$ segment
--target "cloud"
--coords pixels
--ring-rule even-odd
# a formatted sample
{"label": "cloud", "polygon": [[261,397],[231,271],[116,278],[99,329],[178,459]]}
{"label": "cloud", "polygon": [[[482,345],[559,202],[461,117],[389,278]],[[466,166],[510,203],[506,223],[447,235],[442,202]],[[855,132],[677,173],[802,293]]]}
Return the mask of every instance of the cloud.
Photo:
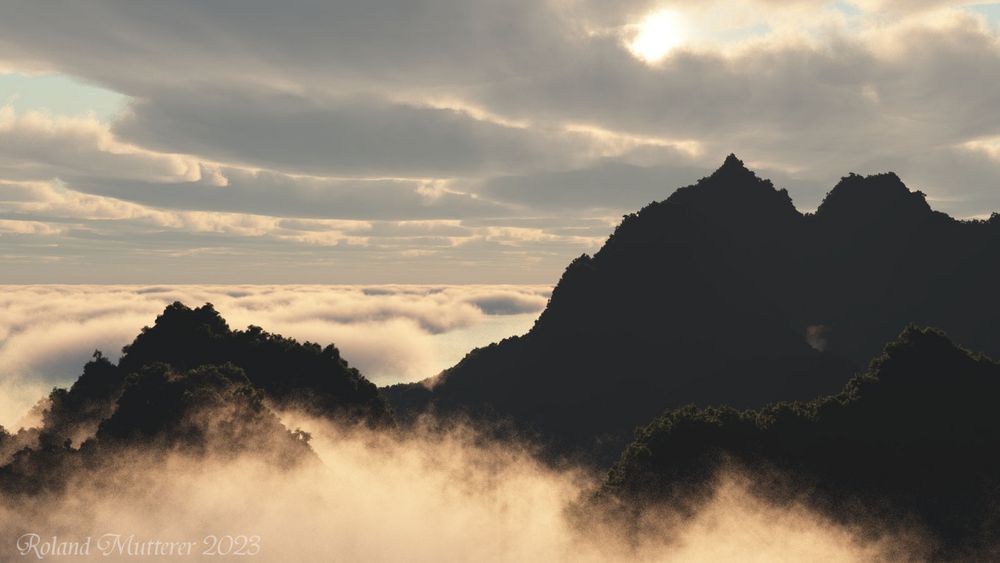
{"label": "cloud", "polygon": [[24,234],[41,235],[54,235],[62,232],[60,228],[43,222],[22,220],[0,220],[0,233]]}
{"label": "cloud", "polygon": [[135,102],[126,116],[115,124],[116,133],[131,142],[166,152],[188,151],[221,161],[303,174],[372,177],[436,178],[490,174],[508,170],[531,170],[569,162],[583,149],[582,139],[564,136],[560,144],[552,143],[554,135],[475,118],[459,110],[395,103],[372,97],[327,100],[313,96],[273,95],[249,95],[240,91],[216,94],[202,92],[160,93],[156,99]]}
{"label": "cloud", "polygon": [[685,163],[674,166],[638,166],[612,161],[606,161],[590,167],[574,170],[531,175],[495,177],[483,183],[482,192],[499,201],[515,202],[536,209],[559,210],[574,209],[637,209],[651,202],[664,199],[674,188],[690,184],[711,173],[711,169],[694,166]]}
{"label": "cloud", "polygon": [[496,290],[492,291],[475,292],[466,299],[488,315],[513,315],[538,312],[544,307],[547,300],[545,295],[512,290]]}
{"label": "cloud", "polygon": [[[438,84],[443,80],[488,80],[507,69],[541,64],[539,47],[560,48],[561,38],[551,30],[563,21],[556,5],[526,0],[467,3],[460,0],[378,0],[361,4],[298,0],[279,10],[267,2],[253,0],[235,6],[187,1],[175,3],[168,11],[153,3],[135,4],[127,11],[99,0],[85,0],[56,13],[22,0],[11,6],[13,17],[4,19],[4,53],[16,54],[20,62],[46,61],[49,67],[73,68],[134,97],[164,83],[196,84],[203,76],[214,76],[212,83],[240,83],[295,92],[303,81],[347,88],[378,82]],[[45,43],[33,37],[33,29],[50,29],[56,39]],[[106,65],[104,61],[118,61],[118,69]]]}
{"label": "cloud", "polygon": [[975,84],[981,72],[991,72],[1000,62],[996,37],[979,27],[970,16],[953,16],[938,30],[921,23],[875,28],[863,34],[836,33],[823,42],[765,42],[732,55],[713,51],[681,51],[653,69],[634,60],[611,39],[600,40],[560,72],[490,85],[478,91],[484,104],[502,112],[519,112],[549,118],[572,115],[581,120],[600,123],[612,130],[698,139],[708,144],[708,153],[724,142],[740,152],[760,152],[760,160],[784,160],[790,165],[809,166],[816,157],[809,153],[822,146],[824,158],[856,156],[891,139],[890,149],[899,150],[996,129],[994,112],[979,111],[987,100],[995,100],[998,92],[992,83],[974,91],[948,87],[956,79]]}
{"label": "cloud", "polygon": [[[369,223],[361,221],[320,219],[304,219],[289,222],[273,216],[223,212],[163,210],[109,197],[84,194],[59,185],[45,182],[5,182],[0,179],[0,197],[6,196],[7,201],[0,201],[0,211],[31,217],[40,217],[74,223],[77,229],[97,230],[114,221],[122,221],[141,226],[182,230],[187,232],[220,233],[251,237],[270,236],[278,239],[325,245],[337,244],[354,240],[362,240],[360,236],[371,227]],[[60,234],[67,229],[29,220],[6,220],[0,229],[14,232],[47,235]]]}
{"label": "cloud", "polygon": [[[822,2],[757,2],[735,11],[732,3],[714,2],[708,7],[679,6],[701,29],[766,22],[777,30],[731,56],[713,48],[684,50],[655,68],[633,59],[617,35],[586,29],[599,11],[599,25],[614,27],[607,17],[643,13],[653,5],[637,1],[602,10],[590,2],[520,2],[516,9],[493,2],[463,3],[447,0],[406,3],[382,0],[359,7],[305,3],[283,9],[281,17],[297,25],[271,29],[265,3],[249,3],[234,12],[192,3],[175,6],[169,15],[146,5],[124,15],[98,3],[81,3],[81,20],[105,21],[134,31],[90,35],[78,27],[65,30],[65,41],[74,40],[74,50],[34,39],[13,17],[5,38],[14,47],[96,77],[134,97],[133,114],[118,129],[161,147],[191,146],[222,157],[256,161],[260,164],[396,176],[408,166],[411,174],[480,172],[487,159],[519,169],[537,163],[533,156],[552,124],[583,122],[619,132],[697,139],[734,150],[751,147],[757,159],[805,167],[816,163],[810,153],[820,147],[850,151],[836,158],[843,169],[871,146],[903,151],[902,141],[929,142],[957,127],[987,128],[996,125],[969,118],[962,109],[996,101],[995,87],[951,89],[947,74],[973,85],[997,64],[996,38],[969,15],[952,10],[929,19],[919,14],[884,24],[876,13],[893,2],[861,3],[862,26],[852,30]],[[443,95],[528,126],[506,142],[503,137],[518,129],[462,117],[462,113],[427,106]],[[25,4],[23,17],[62,30],[66,22]],[[816,19],[829,26],[797,40],[782,31]],[[95,60],[116,60],[126,72],[109,75]],[[752,20],[732,24],[718,19],[734,12]],[[417,170],[451,158],[451,170]],[[417,13],[420,26],[399,19]],[[954,3],[924,2],[920,6],[937,8]],[[199,20],[205,27],[184,26]]]}
{"label": "cloud", "polygon": [[72,185],[76,190],[94,195],[101,195],[167,209],[206,210],[251,213],[294,218],[329,218],[371,220],[414,220],[511,215],[510,208],[458,190],[445,180],[369,179],[352,179],[297,176],[268,171],[250,171],[228,167],[218,170],[225,186],[207,186],[201,181],[164,183],[115,179],[75,178]]}
{"label": "cloud", "polygon": [[[521,227],[522,219],[509,218],[507,208],[524,204],[477,204],[478,199],[439,186],[371,181],[369,187],[341,187],[338,181],[304,181],[279,174],[226,175],[249,180],[200,192],[192,186],[185,197],[176,195],[186,184],[148,185],[148,191],[132,189],[137,183],[94,179],[98,194],[82,192],[60,181],[0,181],[0,262],[33,263],[33,268],[5,268],[0,275],[3,282],[34,283],[55,280],[63,282],[200,282],[209,279],[220,282],[318,282],[365,283],[390,281],[412,283],[550,282],[565,263],[565,255],[596,248],[612,226],[582,231],[570,227],[580,219],[556,221],[537,216],[531,228]],[[528,247],[541,251],[546,266],[530,270],[511,266],[522,261]],[[393,219],[414,216],[407,209],[432,217],[441,215],[466,218]],[[220,210],[185,209],[200,201],[203,208],[214,208],[212,193]],[[455,271],[458,262],[468,267]],[[135,266],[125,272],[123,263]],[[370,214],[378,219],[361,220]],[[111,188],[121,184],[121,193]]]}
{"label": "cloud", "polygon": [[115,545],[105,534],[118,534],[123,542],[133,535],[133,547],[150,542],[194,541],[196,553],[217,545],[226,554],[235,546],[257,545],[251,559],[262,561],[370,560],[375,561],[534,561],[571,562],[748,560],[757,561],[868,561],[920,555],[919,544],[878,530],[844,527],[797,503],[773,504],[751,494],[753,478],[723,474],[715,491],[702,505],[659,507],[646,513],[640,529],[628,531],[622,522],[581,513],[579,502],[595,484],[595,478],[575,468],[554,469],[541,464],[524,445],[494,442],[468,428],[394,435],[330,427],[286,414],[285,423],[308,430],[321,463],[282,472],[255,462],[252,456],[226,460],[172,456],[149,463],[141,450],[94,474],[77,474],[65,493],[27,499],[15,508],[0,505],[0,554],[15,558],[17,538],[27,534],[73,542],[91,536],[91,555],[100,558],[101,545]]}
{"label": "cloud", "polygon": [[4,399],[2,424],[11,425],[53,386],[71,384],[96,348],[116,360],[122,346],[132,341],[143,326],[151,325],[164,306],[178,299],[192,307],[210,301],[235,329],[253,324],[286,336],[322,344],[335,343],[348,361],[379,385],[427,378],[457,362],[468,350],[527,330],[547,301],[549,288],[545,286],[183,286],[83,286],[4,286],[0,298],[0,394]]}
{"label": "cloud", "polygon": [[149,181],[196,180],[202,179],[203,169],[197,160],[180,156],[154,153],[117,140],[111,132],[108,124],[99,122],[95,117],[71,117],[51,116],[35,111],[18,114],[10,105],[0,106],[0,178],[11,180],[48,180],[68,174],[102,178],[118,178]]}
{"label": "cloud", "polygon": [[[126,11],[109,2],[82,0],[55,12],[39,3],[17,1],[0,24],[0,48],[7,66],[61,73],[125,96],[130,109],[113,122],[5,112],[0,122],[0,178],[12,182],[58,182],[62,189],[166,211],[245,214],[295,220],[263,227],[261,217],[190,216],[156,232],[132,220],[96,225],[37,208],[33,215],[0,200],[1,219],[38,222],[60,231],[59,248],[44,247],[43,232],[5,236],[0,252],[17,260],[100,260],[125,248],[143,256],[149,271],[197,270],[196,256],[287,256],[304,279],[324,279],[318,263],[330,255],[309,253],[303,246],[337,249],[338,276],[359,270],[394,281],[414,274],[467,282],[471,272],[538,272],[531,281],[555,279],[565,263],[602,236],[570,234],[579,219],[604,220],[666,195],[716,166],[733,151],[809,209],[846,173],[896,170],[909,184],[932,195],[938,209],[964,217],[985,215],[1000,207],[996,191],[1000,162],[969,144],[1000,136],[1000,84],[1000,41],[995,31],[961,2],[874,0],[832,3],[816,0],[676,2],[684,39],[664,60],[650,64],[635,57],[625,45],[644,16],[662,4],[641,0],[612,4],[587,0],[526,1],[375,0],[361,4],[296,0],[277,8],[265,2],[218,3],[132,3]],[[371,222],[368,231],[286,227],[306,218]],[[234,280],[245,274],[255,281],[275,268],[241,269],[237,260],[218,259],[216,268]],[[422,234],[388,234],[407,230],[393,221],[457,220]],[[38,278],[62,281],[67,271],[39,262]],[[541,233],[520,231],[522,218],[544,221]],[[183,269],[166,263],[185,254]]]}

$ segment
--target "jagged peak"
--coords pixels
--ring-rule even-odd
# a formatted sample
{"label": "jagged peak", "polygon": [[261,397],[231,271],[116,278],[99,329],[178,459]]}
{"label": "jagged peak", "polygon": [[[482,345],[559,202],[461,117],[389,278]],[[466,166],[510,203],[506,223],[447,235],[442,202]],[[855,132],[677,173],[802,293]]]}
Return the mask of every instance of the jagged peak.
{"label": "jagged peak", "polygon": [[766,188],[766,191],[771,191],[787,193],[783,190],[776,190],[770,180],[762,179],[745,165],[744,161],[738,158],[735,154],[731,153],[726,158],[721,166],[708,176],[700,180],[696,185],[696,187],[718,189],[734,192],[742,192],[750,188]]}
{"label": "jagged peak", "polygon": [[[849,397],[863,396],[871,393],[871,384],[878,382],[878,392],[899,395],[930,386],[941,386],[943,392],[949,388],[943,385],[954,378],[965,379],[976,376],[976,366],[983,367],[994,363],[991,359],[980,353],[973,352],[953,342],[945,332],[937,328],[910,324],[904,328],[898,337],[885,345],[882,353],[871,361],[868,372],[852,379],[845,388],[845,394]],[[961,374],[950,374],[959,364],[967,367]]]}
{"label": "jagged peak", "polygon": [[902,353],[917,352],[924,354],[943,349],[953,349],[960,350],[961,348],[954,343],[943,330],[933,327],[924,327],[911,323],[904,327],[899,336],[893,341],[886,344],[884,351],[886,355],[891,357]]}
{"label": "jagged peak", "polygon": [[734,153],[730,153],[726,158],[720,168],[716,170],[716,174],[726,171],[742,171],[751,172],[745,165],[743,161],[737,157]]}
{"label": "jagged peak", "polygon": [[817,217],[826,217],[844,214],[857,215],[872,215],[883,216],[887,214],[930,214],[932,210],[926,200],[925,194],[919,191],[911,191],[895,172],[887,172],[865,176],[852,173],[843,178],[826,196],[816,212]]}
{"label": "jagged peak", "polygon": [[701,179],[696,185],[700,187],[714,187],[728,189],[743,188],[749,185],[766,184],[771,188],[770,182],[762,179],[746,166],[744,162],[731,152],[725,159],[721,166],[708,176]]}
{"label": "jagged peak", "polygon": [[696,184],[679,189],[665,201],[702,208],[708,214],[723,217],[735,217],[755,214],[771,218],[784,217],[789,220],[802,216],[795,208],[787,190],[776,188],[770,180],[760,178],[756,173],[751,170],[734,154],[729,154],[721,166],[710,175],[699,180]]}
{"label": "jagged peak", "polygon": [[199,307],[191,308],[178,301],[166,306],[162,313],[156,317],[154,324],[143,328],[138,336],[129,344],[122,348],[123,355],[119,365],[126,365],[131,369],[137,367],[148,356],[159,358],[181,352],[173,349],[178,347],[182,349],[192,343],[214,338],[226,337],[231,334],[231,329],[212,304],[207,303]]}
{"label": "jagged peak", "polygon": [[208,327],[212,332],[221,333],[226,333],[230,330],[225,320],[215,309],[212,303],[206,303],[199,307],[190,308],[177,300],[164,309],[163,313],[158,316],[154,323],[154,328],[168,327],[173,328],[191,328],[202,325]]}

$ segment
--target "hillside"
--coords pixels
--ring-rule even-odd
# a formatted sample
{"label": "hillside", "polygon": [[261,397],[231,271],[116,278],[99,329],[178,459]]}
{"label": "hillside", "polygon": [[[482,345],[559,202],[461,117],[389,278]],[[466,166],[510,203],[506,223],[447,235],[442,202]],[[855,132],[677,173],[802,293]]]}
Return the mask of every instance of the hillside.
{"label": "hillside", "polygon": [[995,546],[1000,515],[1000,419],[995,412],[995,401],[1000,391],[1000,364],[954,345],[943,333],[935,330],[909,327],[874,360],[867,372],[852,379],[839,394],[801,403],[777,403],[757,410],[741,411],[726,407],[686,408],[667,413],[639,431],[610,473],[601,496],[614,498],[633,510],[663,500],[696,499],[712,489],[714,477],[722,470],[744,471],[754,478],[758,493],[773,499],[805,502],[846,524],[871,524],[873,528],[910,527],[929,532],[948,550]]}
{"label": "hillside", "polygon": [[10,435],[0,428],[0,491],[34,493],[66,486],[65,479],[81,468],[95,469],[104,464],[118,464],[131,457],[123,450],[158,455],[174,452],[197,457],[221,457],[249,454],[275,466],[289,466],[312,458],[307,434],[284,428],[275,410],[294,409],[333,421],[383,428],[393,426],[392,414],[375,386],[342,359],[335,347],[300,342],[254,328],[232,331],[210,304],[192,309],[174,302],[126,348],[117,365],[97,351],[70,389],[55,388],[41,405],[42,425]]}
{"label": "hillside", "polygon": [[585,451],[604,459],[616,454],[635,428],[670,407],[692,403],[755,407],[779,400],[804,400],[835,392],[909,322],[937,326],[973,348],[1000,355],[1000,240],[1000,215],[985,221],[958,221],[931,209],[922,193],[910,191],[895,174],[844,177],[812,215],[797,212],[787,192],[758,177],[732,154],[715,173],[625,218],[596,255],[579,257],[567,267],[542,315],[528,334],[478,349],[432,380],[382,390],[403,419],[431,409],[439,413],[467,413],[476,418],[511,418],[526,432],[542,435],[560,451]]}

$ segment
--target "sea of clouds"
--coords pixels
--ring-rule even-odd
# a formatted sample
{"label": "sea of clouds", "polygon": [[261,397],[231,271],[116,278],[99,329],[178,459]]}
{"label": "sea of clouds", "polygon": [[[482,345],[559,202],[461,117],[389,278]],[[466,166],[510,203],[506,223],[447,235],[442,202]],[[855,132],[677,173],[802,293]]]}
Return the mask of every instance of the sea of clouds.
{"label": "sea of clouds", "polygon": [[252,324],[297,340],[336,345],[348,361],[378,385],[425,379],[456,363],[472,348],[527,331],[547,302],[551,287],[515,285],[414,286],[216,285],[167,286],[33,285],[29,286],[0,286],[0,425],[15,428],[22,416],[54,386],[70,385],[97,348],[116,361],[122,349],[169,304],[178,300],[192,307],[211,302],[234,330]]}

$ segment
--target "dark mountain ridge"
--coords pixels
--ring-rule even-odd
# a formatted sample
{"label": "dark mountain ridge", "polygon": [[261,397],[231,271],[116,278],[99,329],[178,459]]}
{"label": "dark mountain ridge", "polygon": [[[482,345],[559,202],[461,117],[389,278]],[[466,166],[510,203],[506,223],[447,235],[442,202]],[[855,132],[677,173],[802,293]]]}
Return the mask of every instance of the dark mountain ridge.
{"label": "dark mountain ridge", "polygon": [[609,505],[638,514],[641,508],[667,500],[688,507],[711,494],[719,471],[743,470],[751,473],[757,494],[782,502],[803,502],[846,525],[863,525],[883,533],[910,527],[932,539],[933,559],[964,560],[994,560],[998,555],[1000,512],[1000,419],[994,409],[1000,390],[1000,363],[954,345],[941,331],[911,327],[887,345],[865,373],[850,380],[840,393],[800,403],[779,403],[744,412],[730,407],[686,408],[671,411],[641,429],[610,472],[597,500],[615,500]]}
{"label": "dark mountain ridge", "polygon": [[244,371],[251,384],[262,391],[267,399],[279,407],[296,407],[317,416],[348,417],[376,424],[391,423],[391,415],[387,404],[378,392],[377,387],[344,360],[334,345],[321,346],[310,342],[303,343],[268,332],[257,326],[250,326],[245,330],[232,330],[211,304],[191,309],[180,303],[175,303],[167,307],[152,326],[144,328],[131,344],[123,348],[123,355],[117,364],[120,372],[131,373],[150,363],[162,362],[179,371],[205,365],[233,364]]}
{"label": "dark mountain ridge", "polygon": [[529,333],[476,350],[431,381],[382,389],[403,419],[424,411],[471,414],[474,418],[509,418],[549,440],[558,451],[592,451],[605,460],[616,453],[635,427],[670,407],[691,403],[757,407],[773,401],[807,399],[835,392],[908,323],[939,326],[968,346],[1000,356],[1000,297],[993,288],[1000,286],[1000,215],[985,221],[959,221],[931,209],[921,192],[911,192],[894,173],[844,177],[812,215],[798,212],[786,192],[759,178],[732,154],[715,173],[625,218],[595,256],[582,255],[569,265],[552,294],[550,302]]}

